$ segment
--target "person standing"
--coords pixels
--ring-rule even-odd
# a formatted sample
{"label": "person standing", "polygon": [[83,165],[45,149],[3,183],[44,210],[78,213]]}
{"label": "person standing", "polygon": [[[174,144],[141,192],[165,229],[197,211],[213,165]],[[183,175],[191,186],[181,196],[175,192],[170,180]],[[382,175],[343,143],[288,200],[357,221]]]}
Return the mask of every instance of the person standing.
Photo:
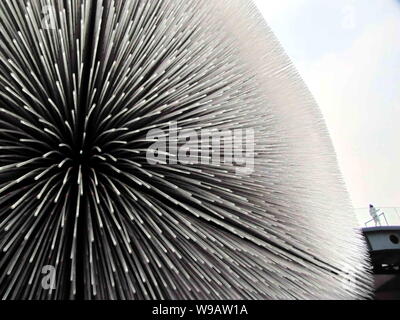
{"label": "person standing", "polygon": [[378,214],[380,210],[375,208],[371,203],[370,205],[369,212],[375,223],[375,226],[381,226],[380,218]]}

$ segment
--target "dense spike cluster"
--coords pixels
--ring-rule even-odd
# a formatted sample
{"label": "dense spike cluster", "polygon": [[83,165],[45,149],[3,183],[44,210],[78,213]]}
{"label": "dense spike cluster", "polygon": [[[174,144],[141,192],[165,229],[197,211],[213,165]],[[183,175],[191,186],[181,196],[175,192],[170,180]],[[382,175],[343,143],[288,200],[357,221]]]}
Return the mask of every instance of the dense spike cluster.
{"label": "dense spike cluster", "polygon": [[[355,223],[345,190],[341,182],[332,146],[317,107],[277,42],[251,3],[245,0],[18,0],[0,1],[0,298],[8,299],[228,299],[360,298],[368,296],[370,282],[366,267],[365,248],[360,236],[354,229]],[[250,175],[239,175],[229,164],[148,163],[146,155],[152,143],[145,138],[151,129],[167,130],[172,122],[178,123],[179,130],[221,130],[252,129],[256,133],[255,168]],[[42,284],[44,266],[55,266],[55,290],[46,290]]]}

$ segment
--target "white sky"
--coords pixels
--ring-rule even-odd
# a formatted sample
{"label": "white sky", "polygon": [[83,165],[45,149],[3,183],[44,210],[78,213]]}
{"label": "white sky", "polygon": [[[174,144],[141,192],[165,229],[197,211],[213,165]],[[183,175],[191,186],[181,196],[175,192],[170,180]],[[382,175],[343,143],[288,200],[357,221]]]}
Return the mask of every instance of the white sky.
{"label": "white sky", "polygon": [[299,70],[319,104],[327,122],[338,156],[339,163],[355,207],[367,207],[371,202],[378,207],[400,207],[400,40],[400,1],[388,0],[255,0],[261,11]]}

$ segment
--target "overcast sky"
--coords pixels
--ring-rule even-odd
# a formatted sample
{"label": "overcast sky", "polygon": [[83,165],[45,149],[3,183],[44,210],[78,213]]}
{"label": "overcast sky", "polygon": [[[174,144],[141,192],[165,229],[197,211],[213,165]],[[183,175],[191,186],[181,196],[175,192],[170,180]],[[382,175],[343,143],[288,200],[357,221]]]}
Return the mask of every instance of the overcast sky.
{"label": "overcast sky", "polygon": [[299,70],[319,104],[326,119],[338,156],[339,163],[355,207],[367,207],[371,202],[379,207],[400,207],[400,6],[397,0],[338,0],[334,1],[318,0],[255,0],[261,11]]}

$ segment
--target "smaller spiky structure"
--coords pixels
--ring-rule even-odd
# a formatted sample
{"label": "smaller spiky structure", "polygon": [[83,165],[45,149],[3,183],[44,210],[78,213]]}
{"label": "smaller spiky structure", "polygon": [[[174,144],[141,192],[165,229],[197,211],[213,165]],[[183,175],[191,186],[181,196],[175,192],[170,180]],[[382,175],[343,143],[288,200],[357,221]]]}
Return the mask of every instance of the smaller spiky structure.
{"label": "smaller spiky structure", "polygon": [[[0,295],[4,299],[254,299],[362,298],[368,296],[370,285],[364,244],[359,233],[354,230],[356,223],[337,166],[333,149],[321,116],[308,91],[253,5],[247,0],[97,0],[20,0],[0,2]],[[152,143],[145,138],[151,129],[166,130],[175,121],[181,130],[220,130],[251,129],[256,132],[255,167],[251,175],[238,175],[233,167],[223,164],[149,164],[145,155]],[[49,265],[56,267],[55,290],[46,290],[42,285],[42,268]],[[49,12],[54,30],[43,28],[43,12]],[[348,285],[348,273],[355,284]]]}

